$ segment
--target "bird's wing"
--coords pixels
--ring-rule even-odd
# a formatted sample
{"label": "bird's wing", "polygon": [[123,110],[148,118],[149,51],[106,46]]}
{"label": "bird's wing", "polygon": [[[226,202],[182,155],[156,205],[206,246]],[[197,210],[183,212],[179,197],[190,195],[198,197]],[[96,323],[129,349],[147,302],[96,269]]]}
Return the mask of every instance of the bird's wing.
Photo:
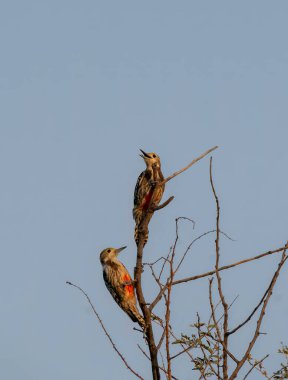
{"label": "bird's wing", "polygon": [[112,296],[117,303],[121,306],[121,302],[123,297],[123,295],[119,286],[118,276],[116,275],[115,277],[115,273],[111,273],[111,269],[110,268],[106,268],[103,272],[103,278],[106,286]]}
{"label": "bird's wing", "polygon": [[[151,172],[147,170],[144,170],[139,176],[137,180],[134,192],[134,206],[139,206],[141,203],[145,194],[146,188],[145,183],[149,182],[149,181],[151,177]],[[143,191],[144,189],[144,193]]]}

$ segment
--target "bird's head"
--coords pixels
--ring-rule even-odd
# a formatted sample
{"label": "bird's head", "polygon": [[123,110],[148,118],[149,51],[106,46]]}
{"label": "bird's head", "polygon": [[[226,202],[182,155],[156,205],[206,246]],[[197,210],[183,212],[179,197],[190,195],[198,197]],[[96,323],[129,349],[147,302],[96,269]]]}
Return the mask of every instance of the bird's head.
{"label": "bird's head", "polygon": [[146,164],[147,168],[151,168],[153,167],[160,168],[161,166],[160,158],[157,154],[153,152],[151,153],[146,153],[141,149],[139,150],[143,153],[139,155],[144,159],[144,160]]}
{"label": "bird's head", "polygon": [[103,250],[100,254],[100,261],[103,266],[107,261],[112,261],[117,257],[120,252],[126,248],[126,246],[119,248],[107,248]]}

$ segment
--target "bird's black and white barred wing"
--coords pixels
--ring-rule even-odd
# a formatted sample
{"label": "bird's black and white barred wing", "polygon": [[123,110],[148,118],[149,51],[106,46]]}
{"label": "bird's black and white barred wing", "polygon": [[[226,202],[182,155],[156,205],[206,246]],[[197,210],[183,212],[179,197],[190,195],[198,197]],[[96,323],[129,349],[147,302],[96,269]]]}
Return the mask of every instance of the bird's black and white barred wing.
{"label": "bird's black and white barred wing", "polygon": [[134,206],[140,205],[139,204],[140,199],[141,199],[139,190],[142,188],[142,185],[141,185],[145,176],[145,171],[143,171],[139,176],[136,183],[134,193]]}
{"label": "bird's black and white barred wing", "polygon": [[146,194],[147,189],[147,185],[149,182],[151,178],[151,172],[147,170],[144,170],[139,176],[137,180],[134,192],[134,207],[136,207],[140,205],[142,203],[143,199],[143,198]]}
{"label": "bird's black and white barred wing", "polygon": [[110,266],[106,266],[106,267],[103,271],[103,278],[106,286],[113,298],[117,303],[120,307],[122,300],[123,296],[121,286],[119,286],[119,279],[117,274]]}

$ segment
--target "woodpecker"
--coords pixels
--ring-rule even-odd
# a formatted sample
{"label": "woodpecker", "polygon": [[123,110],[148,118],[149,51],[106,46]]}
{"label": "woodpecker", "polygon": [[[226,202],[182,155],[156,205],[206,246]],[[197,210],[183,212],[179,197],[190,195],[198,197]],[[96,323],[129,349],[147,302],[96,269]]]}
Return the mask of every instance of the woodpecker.
{"label": "woodpecker", "polygon": [[100,254],[100,261],[102,265],[103,271],[103,278],[106,286],[113,298],[125,313],[130,317],[133,322],[137,322],[144,330],[145,326],[145,322],[144,319],[138,310],[137,305],[134,289],[133,281],[128,271],[124,265],[119,261],[117,255],[127,247],[122,247],[117,249],[115,248],[107,248],[103,250]]}
{"label": "woodpecker", "polygon": [[[134,194],[134,200],[133,217],[135,221],[135,231],[134,236],[136,244],[138,245],[139,239],[139,233],[138,228],[143,218],[144,212],[148,210],[149,206],[157,207],[161,200],[165,188],[165,184],[155,187],[157,183],[163,181],[164,177],[161,171],[161,166],[160,157],[155,153],[146,153],[141,149],[139,150],[143,153],[139,155],[144,159],[146,165],[146,169],[140,174],[136,183]],[[145,237],[144,246],[148,239],[149,230],[145,231]],[[150,212],[148,218],[149,218],[148,223],[152,217],[153,213],[154,212]]]}

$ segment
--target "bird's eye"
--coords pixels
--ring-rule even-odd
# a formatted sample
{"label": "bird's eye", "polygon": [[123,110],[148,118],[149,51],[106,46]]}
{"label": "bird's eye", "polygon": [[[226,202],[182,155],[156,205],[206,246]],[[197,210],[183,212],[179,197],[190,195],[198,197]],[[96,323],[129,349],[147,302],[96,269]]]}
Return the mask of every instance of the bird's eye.
{"label": "bird's eye", "polygon": [[111,251],[111,249],[108,249],[107,252],[110,253]]}
{"label": "bird's eye", "polygon": [[153,158],[156,158],[156,156],[157,155],[153,154]]}

